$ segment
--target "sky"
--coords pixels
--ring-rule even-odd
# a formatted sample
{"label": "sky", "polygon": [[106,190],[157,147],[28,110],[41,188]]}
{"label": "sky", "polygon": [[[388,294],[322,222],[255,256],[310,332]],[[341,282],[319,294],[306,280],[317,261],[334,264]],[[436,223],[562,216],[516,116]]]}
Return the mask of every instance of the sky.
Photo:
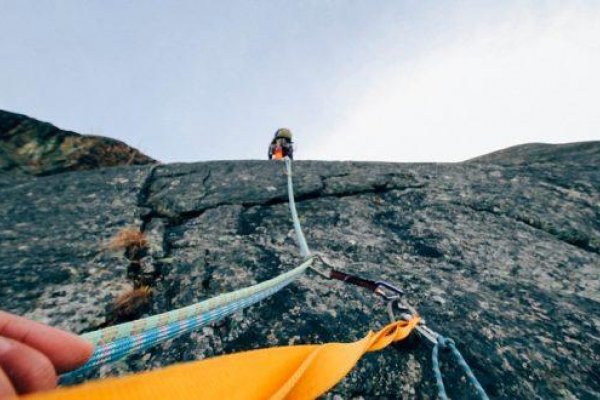
{"label": "sky", "polygon": [[102,135],[119,139],[166,163],[229,159],[265,159],[268,145],[276,128],[287,127],[294,133],[296,159],[396,161],[460,161],[517,144],[535,142],[560,143],[600,139],[600,1],[362,1],[354,0],[224,1],[0,0],[0,109],[21,113],[79,133]]}

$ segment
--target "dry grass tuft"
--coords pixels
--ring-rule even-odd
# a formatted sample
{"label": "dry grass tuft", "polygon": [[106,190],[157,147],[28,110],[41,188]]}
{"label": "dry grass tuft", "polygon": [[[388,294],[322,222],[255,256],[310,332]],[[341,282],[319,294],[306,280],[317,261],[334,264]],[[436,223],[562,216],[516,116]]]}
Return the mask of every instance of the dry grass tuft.
{"label": "dry grass tuft", "polygon": [[121,250],[131,248],[146,248],[148,245],[148,241],[144,233],[142,233],[139,229],[135,228],[123,228],[111,239],[107,245],[107,248],[112,251]]}
{"label": "dry grass tuft", "polygon": [[122,294],[115,300],[113,312],[117,321],[123,321],[138,318],[143,312],[147,310],[150,303],[150,299],[152,295],[152,289],[147,286],[143,286],[137,289],[132,289]]}

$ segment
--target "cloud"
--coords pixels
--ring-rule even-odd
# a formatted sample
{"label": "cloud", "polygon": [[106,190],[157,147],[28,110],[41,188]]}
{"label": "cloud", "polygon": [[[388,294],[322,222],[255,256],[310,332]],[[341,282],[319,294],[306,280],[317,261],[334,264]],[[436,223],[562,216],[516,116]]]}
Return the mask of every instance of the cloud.
{"label": "cloud", "polygon": [[371,83],[353,93],[344,92],[340,97],[353,99],[345,102],[345,109],[319,144],[304,148],[305,158],[406,161],[458,161],[511,145],[527,142],[563,142],[600,139],[600,30],[600,9],[582,9],[561,7],[550,10],[513,9],[493,25],[452,33],[438,45],[412,59],[373,69],[369,74]]}

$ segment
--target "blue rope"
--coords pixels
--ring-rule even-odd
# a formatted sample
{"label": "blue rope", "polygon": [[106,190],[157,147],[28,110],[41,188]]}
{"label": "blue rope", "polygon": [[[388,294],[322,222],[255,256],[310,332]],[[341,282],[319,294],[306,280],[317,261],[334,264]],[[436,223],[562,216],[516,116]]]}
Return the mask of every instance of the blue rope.
{"label": "blue rope", "polygon": [[205,313],[163,326],[153,328],[137,335],[121,338],[104,345],[98,345],[87,363],[76,370],[61,375],[60,384],[73,383],[78,377],[99,366],[116,361],[131,354],[144,351],[167,340],[170,340],[219,320],[239,310],[243,309],[264,299],[277,292],[292,282],[295,278],[290,278],[276,286],[259,292],[254,295],[220,307]]}
{"label": "blue rope", "polygon": [[432,367],[434,375],[435,375],[436,383],[438,390],[438,398],[441,400],[448,400],[444,385],[443,379],[440,368],[439,363],[439,339],[443,336],[438,336],[438,341],[434,346],[432,352]]}
{"label": "blue rope", "polygon": [[[131,354],[144,351],[151,347],[220,320],[233,313],[258,302],[275,293],[294,281],[311,264],[310,252],[301,228],[295,205],[293,188],[291,159],[285,158],[287,173],[289,205],[301,252],[306,258],[303,264],[294,270],[280,276],[280,282],[271,286],[266,286],[260,290],[234,301],[226,299],[222,305],[209,310],[203,313],[183,318],[178,315],[191,307],[197,307],[200,303],[181,309],[171,311],[168,315],[177,315],[178,320],[168,323],[157,323],[137,334],[131,334],[130,322],[119,326],[127,325],[129,330],[124,334],[106,343],[100,341],[102,331],[95,331],[91,333],[98,335],[95,351],[87,362],[81,367],[60,376],[60,384],[72,382],[80,376],[102,365],[114,362]],[[253,289],[264,284],[252,286],[246,289]],[[147,321],[158,316],[154,316],[140,321]],[[228,293],[233,296],[241,291]]]}
{"label": "blue rope", "polygon": [[444,349],[449,348],[452,352],[457,361],[458,365],[462,368],[469,381],[474,387],[481,400],[489,400],[488,396],[468,365],[452,339],[439,335],[437,339],[437,343],[434,345],[432,353],[432,365],[438,390],[438,397],[442,400],[448,400],[439,363],[439,348]]}

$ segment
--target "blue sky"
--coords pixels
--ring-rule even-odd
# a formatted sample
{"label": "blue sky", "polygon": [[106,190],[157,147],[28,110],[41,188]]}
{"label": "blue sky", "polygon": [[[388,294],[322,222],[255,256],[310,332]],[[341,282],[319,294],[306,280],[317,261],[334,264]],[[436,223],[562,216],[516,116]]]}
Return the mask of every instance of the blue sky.
{"label": "blue sky", "polygon": [[295,134],[298,159],[418,161],[458,161],[522,142],[564,142],[600,139],[600,3],[553,1],[285,1],[48,1],[0,0],[0,108],[26,114],[76,132],[98,134],[118,138],[165,162],[265,158],[266,147],[276,127],[290,127]]}

